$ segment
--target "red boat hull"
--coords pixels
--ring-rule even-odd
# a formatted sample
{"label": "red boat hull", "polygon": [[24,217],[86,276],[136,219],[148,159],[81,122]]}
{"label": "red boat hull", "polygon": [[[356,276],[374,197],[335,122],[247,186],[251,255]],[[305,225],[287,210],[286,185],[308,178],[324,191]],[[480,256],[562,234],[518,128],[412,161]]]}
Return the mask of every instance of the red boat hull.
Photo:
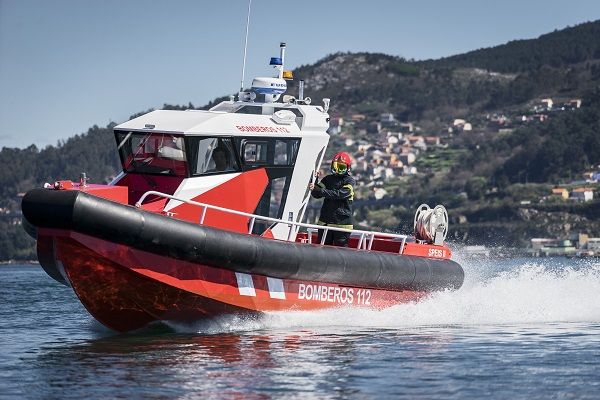
{"label": "red boat hull", "polygon": [[315,310],[346,306],[382,308],[417,300],[425,295],[425,291],[392,291],[339,285],[334,283],[281,279],[252,274],[246,274],[158,255],[72,231],[43,228],[38,230],[38,243],[43,245],[41,252],[52,250],[56,263],[62,266],[66,278],[85,307],[96,319],[109,328],[123,332],[141,328],[154,321],[172,321],[191,323],[222,315],[258,316],[264,312],[289,310],[298,311]]}

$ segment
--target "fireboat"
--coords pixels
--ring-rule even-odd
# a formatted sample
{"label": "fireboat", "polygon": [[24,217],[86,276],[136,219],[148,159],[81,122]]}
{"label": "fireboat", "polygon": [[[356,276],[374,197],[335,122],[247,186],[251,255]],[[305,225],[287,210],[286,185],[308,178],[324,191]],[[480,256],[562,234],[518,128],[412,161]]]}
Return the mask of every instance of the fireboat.
{"label": "fireboat", "polygon": [[[155,110],[114,127],[114,133],[123,171],[108,185],[89,183],[84,173],[78,181],[62,180],[28,191],[21,202],[25,228],[37,241],[37,253],[41,266],[52,279],[71,287],[90,314],[107,327],[122,332],[136,330],[154,322],[167,321],[190,323],[225,315],[256,316],[275,311],[305,311],[341,307],[365,307],[379,309],[418,300],[434,291],[461,288],[465,274],[445,242],[449,219],[444,206],[419,206],[415,215],[413,235],[319,226],[302,221],[311,196],[307,187],[322,163],[329,139],[329,99],[323,99],[322,105],[313,105],[300,80],[297,96],[285,95],[292,72],[284,70],[285,44],[280,44],[280,54],[269,61],[277,72],[275,77],[254,78],[250,89],[242,91],[208,110]],[[318,241],[317,229],[332,230],[351,232],[348,248],[329,246]]]}

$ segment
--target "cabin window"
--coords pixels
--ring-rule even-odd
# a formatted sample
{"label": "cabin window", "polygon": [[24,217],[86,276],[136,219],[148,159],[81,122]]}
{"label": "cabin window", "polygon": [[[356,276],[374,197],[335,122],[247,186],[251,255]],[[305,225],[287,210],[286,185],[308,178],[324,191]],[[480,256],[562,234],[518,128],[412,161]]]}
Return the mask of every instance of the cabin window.
{"label": "cabin window", "polygon": [[[242,169],[246,171],[259,168],[264,168],[268,178],[268,184],[253,214],[277,218],[281,218],[282,216],[301,140],[297,138],[265,137],[247,137],[245,138],[235,138],[234,143],[240,157]],[[268,228],[270,224],[256,221],[252,233],[261,234]]]}
{"label": "cabin window", "polygon": [[249,165],[266,164],[268,160],[267,159],[268,141],[245,141],[243,145],[242,154],[244,163]]}
{"label": "cabin window", "polygon": [[290,166],[295,163],[295,158],[297,154],[299,146],[300,141],[297,139],[290,140],[276,140],[275,145],[274,165]]}
{"label": "cabin window", "polygon": [[190,158],[191,174],[194,176],[218,174],[236,172],[240,170],[239,165],[231,138],[203,137],[187,137]]}
{"label": "cabin window", "polygon": [[116,134],[117,144],[122,165],[124,171],[130,173],[154,174],[178,176],[187,176],[187,160],[185,152],[184,137],[175,135],[162,133],[140,133],[117,131]]}
{"label": "cabin window", "polygon": [[282,217],[281,213],[283,210],[282,201],[287,193],[287,183],[289,176],[282,176],[270,180],[269,191],[270,191],[269,208],[269,212],[268,216],[274,218],[278,218]]}
{"label": "cabin window", "polygon": [[261,139],[244,139],[240,141],[241,152],[241,156],[243,163],[246,167],[268,166],[293,166],[298,152],[300,141],[299,139]]}

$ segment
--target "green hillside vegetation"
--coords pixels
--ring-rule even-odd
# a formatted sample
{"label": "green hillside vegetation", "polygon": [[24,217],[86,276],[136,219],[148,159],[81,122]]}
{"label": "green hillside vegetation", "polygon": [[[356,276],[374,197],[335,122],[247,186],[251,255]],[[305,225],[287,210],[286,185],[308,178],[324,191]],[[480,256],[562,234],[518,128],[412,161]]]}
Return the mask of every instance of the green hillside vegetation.
{"label": "green hillside vegetation", "polygon": [[536,39],[510,41],[503,45],[473,51],[462,54],[435,60],[428,60],[418,64],[424,66],[452,68],[482,68],[487,70],[508,73],[518,73],[538,70],[543,67],[560,68],[569,68],[574,65],[588,61],[600,59],[600,24],[596,21],[581,24],[558,31],[542,35]]}
{"label": "green hillside vegetation", "polygon": [[491,157],[493,153],[500,153],[509,156],[502,166],[495,171],[494,176],[498,182],[557,182],[563,179],[575,180],[580,179],[582,171],[600,163],[600,87],[597,87],[584,98],[586,108],[562,114],[551,120],[546,124],[525,129],[520,129],[511,135],[498,141],[483,145],[480,158]]}

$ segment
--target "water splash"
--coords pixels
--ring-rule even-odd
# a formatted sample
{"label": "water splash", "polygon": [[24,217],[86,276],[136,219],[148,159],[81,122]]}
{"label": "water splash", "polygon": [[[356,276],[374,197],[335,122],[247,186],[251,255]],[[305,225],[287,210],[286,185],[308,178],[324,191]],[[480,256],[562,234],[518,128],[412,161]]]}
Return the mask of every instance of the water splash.
{"label": "water splash", "polygon": [[489,261],[474,263],[464,262],[466,279],[461,290],[437,292],[418,302],[400,305],[383,310],[376,310],[352,308],[342,308],[310,312],[281,312],[269,313],[260,319],[245,319],[238,317],[228,317],[212,320],[193,327],[173,326],[178,331],[212,333],[251,331],[261,329],[294,329],[326,327],[405,328],[428,326],[458,326],[524,324],[568,322],[600,322],[600,261],[570,262],[564,264],[551,259],[535,261],[523,260],[517,261]]}

